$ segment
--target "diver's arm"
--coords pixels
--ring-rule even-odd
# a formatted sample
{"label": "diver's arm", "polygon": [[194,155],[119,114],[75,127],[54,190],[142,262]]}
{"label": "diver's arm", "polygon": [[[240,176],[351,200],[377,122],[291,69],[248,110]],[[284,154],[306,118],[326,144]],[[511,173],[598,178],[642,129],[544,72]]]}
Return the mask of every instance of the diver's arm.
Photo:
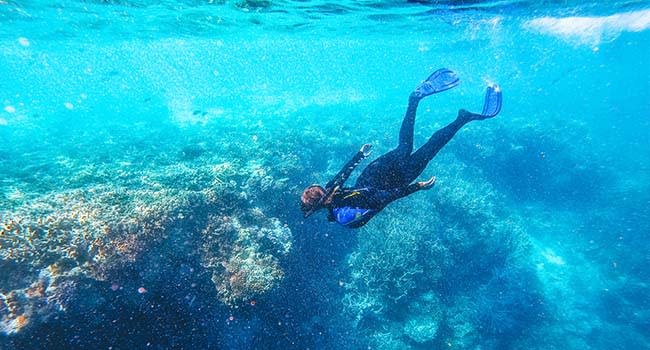
{"label": "diver's arm", "polygon": [[378,207],[382,207],[393,201],[407,196],[415,192],[422,190],[427,190],[433,187],[435,181],[435,177],[431,177],[428,181],[418,182],[409,185],[388,190],[384,190],[380,191],[376,196],[376,202],[374,206]]}
{"label": "diver's arm", "polygon": [[339,172],[325,187],[329,194],[334,191],[341,187],[344,183],[349,177],[357,165],[365,158],[370,155],[371,144],[364,144],[359,151],[355,154],[353,158],[345,164],[345,165]]}
{"label": "diver's arm", "polygon": [[383,207],[389,203],[393,201],[407,196],[411,194],[420,190],[420,188],[417,183],[416,183],[405,186],[388,190],[379,191],[378,196],[378,206]]}

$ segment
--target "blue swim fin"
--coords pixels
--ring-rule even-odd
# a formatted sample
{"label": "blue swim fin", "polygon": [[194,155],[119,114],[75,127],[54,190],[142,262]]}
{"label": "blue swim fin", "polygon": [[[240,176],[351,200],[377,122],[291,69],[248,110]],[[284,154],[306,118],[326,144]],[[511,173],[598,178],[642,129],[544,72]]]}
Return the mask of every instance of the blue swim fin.
{"label": "blue swim fin", "polygon": [[458,85],[460,81],[455,72],[445,68],[443,68],[438,70],[433,73],[423,82],[415,89],[413,93],[418,97],[421,98],[440,92],[450,89]]}
{"label": "blue swim fin", "polygon": [[486,90],[486,94],[485,99],[483,110],[481,114],[483,118],[482,119],[490,118],[496,116],[500,112],[502,104],[502,94],[499,85],[489,85]]}

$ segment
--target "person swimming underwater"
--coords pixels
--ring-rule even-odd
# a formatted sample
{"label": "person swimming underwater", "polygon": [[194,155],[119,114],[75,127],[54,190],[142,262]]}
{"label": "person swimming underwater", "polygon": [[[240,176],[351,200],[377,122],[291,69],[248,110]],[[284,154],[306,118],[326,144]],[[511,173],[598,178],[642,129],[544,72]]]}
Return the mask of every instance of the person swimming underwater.
{"label": "person swimming underwater", "polygon": [[410,94],[408,107],[400,129],[398,147],[371,162],[362,172],[353,188],[347,188],[343,185],[357,165],[370,154],[371,145],[366,143],[326,186],[312,185],[306,188],[301,195],[301,209],[305,218],[322,209],[328,209],[328,221],[336,221],[345,227],[356,228],[364,225],[391,202],[409,195],[415,192],[432,188],[435,182],[435,176],[426,181],[413,183],[443,146],[447,144],[457,132],[470,121],[487,119],[494,117],[500,112],[502,101],[502,93],[497,85],[488,85],[482,113],[472,113],[463,109],[459,110],[457,118],[447,126],[435,132],[423,146],[413,153],[413,140],[415,117],[419,101],[425,97],[456,87],[459,83],[459,79],[453,71],[443,68],[433,73]]}

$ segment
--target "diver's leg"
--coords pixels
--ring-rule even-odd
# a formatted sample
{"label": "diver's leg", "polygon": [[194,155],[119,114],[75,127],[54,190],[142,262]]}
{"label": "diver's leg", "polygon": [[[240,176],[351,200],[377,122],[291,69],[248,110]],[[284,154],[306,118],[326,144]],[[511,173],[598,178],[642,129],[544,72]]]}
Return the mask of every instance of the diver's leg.
{"label": "diver's leg", "polygon": [[409,97],[409,102],[400,130],[398,147],[375,160],[364,169],[356,182],[356,186],[361,187],[371,187],[383,189],[390,189],[406,185],[411,181],[405,181],[404,170],[408,164],[413,148],[414,125],[418,105],[420,100],[430,95],[451,89],[459,84],[459,80],[455,73],[448,69],[444,68],[438,70],[433,73],[424,81],[416,87]]}
{"label": "diver's leg", "polygon": [[409,97],[409,101],[407,109],[403,120],[401,126],[399,134],[399,143],[397,149],[401,153],[407,156],[411,154],[413,149],[414,126],[417,109],[419,102],[421,98],[419,98],[412,93]]}
{"label": "diver's leg", "polygon": [[419,149],[410,157],[408,167],[405,168],[405,176],[409,181],[414,181],[426,167],[431,160],[453,137],[464,125],[473,120],[482,120],[495,117],[500,112],[502,103],[502,94],[498,85],[491,85],[487,87],[483,110],[480,114],[467,111],[463,109],[459,110],[456,120],[433,134],[426,144]]}
{"label": "diver's leg", "polygon": [[394,149],[371,162],[362,172],[359,176],[356,182],[356,187],[369,187],[387,189],[398,187],[404,184],[401,172],[405,167],[413,150],[414,125],[418,104],[421,98],[412,93],[409,97],[409,103],[400,129],[398,146]]}
{"label": "diver's leg", "polygon": [[399,137],[399,144],[397,149],[405,154],[410,155],[413,150],[413,139],[415,118],[418,105],[420,100],[430,95],[448,90],[458,85],[460,81],[455,72],[445,68],[443,68],[434,72],[425,80],[416,87],[409,97],[409,102],[406,113],[401,126]]}
{"label": "diver's leg", "polygon": [[372,187],[382,189],[390,189],[406,185],[414,181],[422,172],[431,160],[452,138],[465,124],[472,120],[468,111],[460,110],[457,119],[445,127],[435,132],[428,141],[413,154],[405,157],[400,154],[396,154],[395,150],[379,158],[367,166],[357,180],[356,186],[361,187]]}
{"label": "diver's leg", "polygon": [[445,127],[435,132],[426,143],[410,156],[408,166],[404,169],[408,173],[407,177],[410,182],[414,181],[424,170],[428,164],[435,156],[453,137],[462,127],[470,121],[473,120],[468,112],[464,110],[460,110],[456,119]]}

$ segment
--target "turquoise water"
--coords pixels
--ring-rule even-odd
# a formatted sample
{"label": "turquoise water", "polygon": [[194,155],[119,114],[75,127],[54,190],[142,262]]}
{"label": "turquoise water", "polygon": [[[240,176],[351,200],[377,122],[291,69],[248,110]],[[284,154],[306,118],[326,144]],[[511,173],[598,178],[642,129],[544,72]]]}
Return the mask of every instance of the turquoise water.
{"label": "turquoise water", "polygon": [[[0,349],[445,349],[650,349],[650,85],[650,2],[520,1],[325,2],[321,1],[48,1],[0,1]],[[425,99],[419,105],[415,135],[416,148],[455,117],[459,107],[480,112],[485,86],[497,82],[503,90],[504,108],[495,119],[467,124],[427,167],[420,179],[437,176],[435,188],[392,203],[363,228],[354,231],[326,221],[324,213],[303,219],[298,201],[305,185],[328,182],[363,143],[373,143],[371,160],[395,147],[409,92],[440,66],[455,70],[462,81],[458,88]]]}

